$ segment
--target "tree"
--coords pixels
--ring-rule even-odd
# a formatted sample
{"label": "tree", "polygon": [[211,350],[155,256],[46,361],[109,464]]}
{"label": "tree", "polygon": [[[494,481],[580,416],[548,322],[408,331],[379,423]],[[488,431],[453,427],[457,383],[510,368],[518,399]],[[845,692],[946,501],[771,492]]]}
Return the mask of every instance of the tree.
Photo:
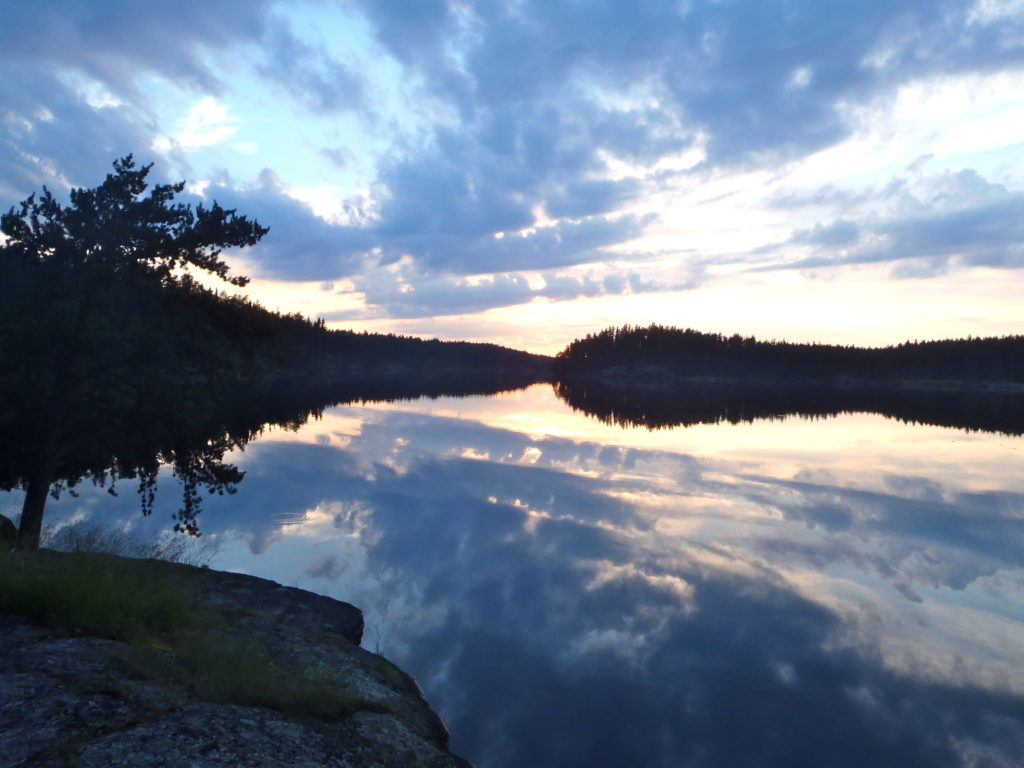
{"label": "tree", "polygon": [[198,285],[190,273],[199,269],[238,287],[247,284],[247,278],[230,276],[221,255],[224,248],[255,245],[269,229],[214,202],[210,207],[173,202],[185,184],[156,185],[146,194],[151,165],[137,167],[131,155],[117,161],[103,183],[93,189],[72,189],[69,204],[63,207],[46,187],[0,217],[4,240],[0,247],[0,454],[0,487],[26,490],[19,528],[19,547],[38,548],[46,497],[89,477],[100,484],[121,477],[138,477],[145,511],[160,460],[173,460],[187,491],[178,526],[195,533],[195,488],[198,483],[222,492],[241,477],[236,469],[218,464],[217,439],[208,435],[206,450],[186,449],[188,428],[207,423],[219,377],[228,369],[237,352],[209,322],[211,293]]}

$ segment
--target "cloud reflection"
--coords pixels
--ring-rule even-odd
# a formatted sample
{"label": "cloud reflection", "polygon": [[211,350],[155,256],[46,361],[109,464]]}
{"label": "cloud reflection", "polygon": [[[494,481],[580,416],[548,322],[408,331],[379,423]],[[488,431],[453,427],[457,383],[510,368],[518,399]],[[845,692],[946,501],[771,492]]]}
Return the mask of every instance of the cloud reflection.
{"label": "cloud reflection", "polygon": [[[1011,765],[1024,750],[1024,687],[1020,661],[1020,583],[1024,497],[1010,488],[966,489],[952,475],[894,466],[882,477],[829,467],[808,450],[793,470],[776,455],[711,456],[617,443],[615,429],[586,439],[526,434],[465,418],[433,415],[426,404],[421,411],[347,407],[345,444],[257,441],[240,459],[248,475],[237,498],[209,505],[203,526],[223,543],[221,567],[242,568],[352,600],[368,609],[368,641],[384,639],[383,649],[418,677],[454,732],[453,748],[482,766],[717,766]],[[895,643],[901,643],[902,663],[894,663]]]}

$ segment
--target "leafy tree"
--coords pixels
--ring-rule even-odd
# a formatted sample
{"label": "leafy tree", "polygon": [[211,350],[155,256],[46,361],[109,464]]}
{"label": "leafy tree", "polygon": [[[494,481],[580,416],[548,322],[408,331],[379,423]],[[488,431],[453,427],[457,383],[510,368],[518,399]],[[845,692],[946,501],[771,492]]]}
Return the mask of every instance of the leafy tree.
{"label": "leafy tree", "polygon": [[[236,347],[209,321],[219,298],[197,285],[189,272],[199,270],[241,287],[248,279],[229,275],[222,249],[255,245],[269,229],[215,203],[208,207],[173,202],[185,184],[156,185],[146,194],[151,164],[137,167],[131,155],[117,161],[103,183],[93,189],[73,189],[65,207],[46,188],[0,217],[0,299],[0,487],[26,490],[19,528],[19,547],[38,547],[46,497],[89,477],[102,484],[120,477],[139,477],[144,512],[152,503],[152,488],[160,461],[172,461],[187,491],[178,526],[195,533],[196,485],[222,491],[242,477],[235,468],[219,464],[220,455],[232,446],[208,432],[211,409],[223,375],[237,358]],[[205,446],[198,449],[185,438],[201,424],[208,426]]]}

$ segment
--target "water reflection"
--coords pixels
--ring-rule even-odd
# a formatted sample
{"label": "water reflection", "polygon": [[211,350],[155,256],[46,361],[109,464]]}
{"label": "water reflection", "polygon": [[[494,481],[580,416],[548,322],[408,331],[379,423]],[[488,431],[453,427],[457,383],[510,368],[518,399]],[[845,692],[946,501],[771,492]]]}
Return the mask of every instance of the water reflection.
{"label": "water reflection", "polygon": [[[867,766],[1019,765],[1024,746],[1024,480],[1016,469],[1021,439],[902,424],[866,415],[815,421],[788,420],[672,431],[620,430],[569,412],[546,387],[502,396],[335,408],[295,432],[277,432],[232,457],[248,474],[236,497],[210,500],[203,526],[219,547],[217,567],[244,570],[353,601],[367,610],[367,646],[378,646],[417,676],[453,730],[453,747],[481,766]],[[99,515],[137,525],[129,501],[86,495],[54,505],[65,516]]]}
{"label": "water reflection", "polygon": [[556,383],[555,391],[572,409],[592,415],[608,424],[619,426],[642,426],[651,429],[668,429],[699,424],[736,423],[798,415],[807,418],[824,418],[846,413],[875,413],[906,422],[997,432],[1013,435],[1024,435],[1024,397],[1018,389],[1009,391],[878,388],[830,386],[718,383],[713,385],[681,381],[670,387],[645,388],[642,383],[635,387],[608,386],[591,380]]}

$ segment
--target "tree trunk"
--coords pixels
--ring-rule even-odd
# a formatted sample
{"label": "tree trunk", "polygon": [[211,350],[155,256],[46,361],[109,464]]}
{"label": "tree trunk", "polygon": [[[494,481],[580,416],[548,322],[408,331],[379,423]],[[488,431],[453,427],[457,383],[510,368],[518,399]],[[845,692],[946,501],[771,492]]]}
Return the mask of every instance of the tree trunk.
{"label": "tree trunk", "polygon": [[40,468],[27,483],[26,493],[22,508],[18,533],[18,549],[33,550],[39,549],[44,509],[52,478],[52,471],[46,473],[45,468]]}
{"label": "tree trunk", "polygon": [[37,444],[35,466],[25,481],[26,493],[19,522],[18,541],[17,548],[25,550],[39,549],[44,509],[51,485],[55,478],[59,454],[65,404],[61,402],[56,404],[46,420],[43,433]]}

